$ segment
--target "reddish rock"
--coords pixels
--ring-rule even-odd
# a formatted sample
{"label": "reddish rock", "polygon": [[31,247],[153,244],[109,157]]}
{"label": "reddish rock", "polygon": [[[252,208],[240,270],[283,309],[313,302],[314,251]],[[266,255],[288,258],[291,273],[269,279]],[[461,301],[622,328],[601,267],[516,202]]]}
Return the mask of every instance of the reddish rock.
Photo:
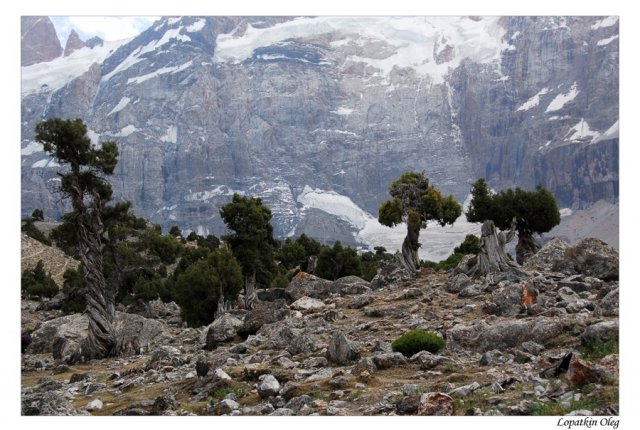
{"label": "reddish rock", "polygon": [[437,392],[429,393],[422,394],[418,408],[418,415],[439,416],[449,416],[453,414],[453,399],[449,396],[443,393]]}
{"label": "reddish rock", "polygon": [[600,382],[603,374],[603,369],[599,366],[595,366],[585,361],[578,358],[574,355],[570,360],[567,376],[570,384],[576,386],[582,386],[591,383]]}

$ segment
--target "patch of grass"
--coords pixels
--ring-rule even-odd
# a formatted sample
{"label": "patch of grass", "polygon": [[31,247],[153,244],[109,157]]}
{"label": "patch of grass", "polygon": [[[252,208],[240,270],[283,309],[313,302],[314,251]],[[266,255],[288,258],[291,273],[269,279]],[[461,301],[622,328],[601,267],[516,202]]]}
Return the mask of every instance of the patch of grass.
{"label": "patch of grass", "polygon": [[347,397],[347,401],[354,401],[360,397],[365,391],[361,389],[358,389],[358,390],[354,392],[349,394]]}
{"label": "patch of grass", "polygon": [[606,356],[612,354],[619,352],[619,342],[616,340],[611,340],[609,341],[594,341],[583,344],[583,358],[590,361],[597,361]]}
{"label": "patch of grass", "polygon": [[[617,390],[615,394],[615,402],[606,400],[600,396],[594,395],[584,396],[579,400],[573,400],[568,407],[556,402],[542,403],[536,403],[530,411],[530,415],[541,416],[562,415],[566,415],[571,412],[577,410],[588,410],[594,412],[604,409],[611,404],[617,403]],[[611,393],[603,393],[604,397],[608,397],[612,400],[614,400],[614,397],[610,397]]]}
{"label": "patch of grass", "polygon": [[313,392],[309,394],[309,396],[315,399],[324,401],[328,400],[328,396],[326,393],[322,392]]}
{"label": "patch of grass", "polygon": [[225,398],[228,394],[233,393],[239,398],[244,396],[246,393],[246,389],[243,387],[234,387],[228,386],[219,388],[212,393],[209,397],[209,403],[216,403],[220,401]]}

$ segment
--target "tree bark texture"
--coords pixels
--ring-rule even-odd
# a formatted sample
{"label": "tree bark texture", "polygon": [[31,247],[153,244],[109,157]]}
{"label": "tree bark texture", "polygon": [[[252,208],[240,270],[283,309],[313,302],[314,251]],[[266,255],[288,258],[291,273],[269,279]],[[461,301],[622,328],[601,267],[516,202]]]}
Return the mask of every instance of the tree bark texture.
{"label": "tree bark texture", "polygon": [[418,255],[418,251],[420,244],[418,240],[420,231],[421,223],[420,215],[413,211],[410,211],[408,215],[407,224],[407,235],[403,241],[402,250],[402,258],[399,259],[401,263],[410,273],[415,274],[420,273],[420,261]]}
{"label": "tree bark texture", "polygon": [[256,275],[254,271],[252,276],[245,276],[245,294],[244,303],[247,310],[253,309],[254,304],[257,299],[257,295],[255,289],[256,279]]}
{"label": "tree bark texture", "polygon": [[89,319],[89,333],[73,361],[87,361],[93,359],[103,358],[109,355],[116,355],[118,351],[113,323],[115,316],[115,292],[107,286],[103,273],[100,234],[101,222],[100,218],[99,197],[94,195],[94,210],[88,211],[84,201],[84,194],[79,185],[73,186],[72,203],[77,222],[77,234],[80,258],[85,270],[86,290],[86,308]]}
{"label": "tree bark texture", "polygon": [[476,263],[467,274],[469,276],[484,276],[492,273],[512,271],[517,273],[521,272],[517,264],[510,260],[505,251],[504,246],[513,236],[513,227],[511,232],[505,236],[504,233],[497,233],[494,222],[490,220],[486,220],[483,224],[481,229],[480,250],[477,256]]}
{"label": "tree bark texture", "polygon": [[520,265],[524,264],[528,259],[539,251],[541,247],[539,243],[534,239],[533,235],[529,232],[521,232],[523,231],[517,233],[519,238],[516,248],[516,260]]}

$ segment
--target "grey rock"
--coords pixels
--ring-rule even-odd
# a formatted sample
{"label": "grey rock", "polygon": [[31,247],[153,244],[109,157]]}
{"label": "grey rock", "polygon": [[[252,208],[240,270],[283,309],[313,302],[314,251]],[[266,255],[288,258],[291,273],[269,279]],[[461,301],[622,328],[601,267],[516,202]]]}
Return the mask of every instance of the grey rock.
{"label": "grey rock", "polygon": [[372,357],[361,357],[357,362],[351,371],[352,375],[359,375],[365,370],[372,374],[378,369]]}
{"label": "grey rock", "polygon": [[618,320],[610,320],[601,322],[588,326],[581,335],[582,342],[585,343],[604,342],[618,340],[619,336],[619,324]]}
{"label": "grey rock", "polygon": [[449,395],[438,392],[434,392],[432,393],[423,393],[420,397],[418,408],[418,415],[437,416],[448,416],[453,414],[453,400]]}
{"label": "grey rock", "polygon": [[242,325],[237,331],[240,336],[245,337],[255,334],[264,325],[276,322],[284,318],[287,311],[282,309],[278,309],[273,303],[266,302],[257,304],[245,317]]}
{"label": "grey rock", "polygon": [[564,332],[563,323],[553,318],[539,317],[532,320],[515,319],[498,321],[490,324],[485,321],[477,320],[470,325],[458,325],[450,329],[446,333],[447,342],[446,347],[451,350],[468,349],[482,352],[497,348],[508,348],[518,346],[524,342],[531,341],[545,345]]}
{"label": "grey rock", "polygon": [[331,292],[336,293],[342,296],[357,295],[363,294],[368,292],[371,290],[370,283],[359,277],[355,276],[347,276],[338,279],[334,281],[331,287]]}
{"label": "grey rock", "polygon": [[308,297],[301,297],[291,304],[290,307],[293,309],[303,311],[317,311],[321,310],[326,307],[325,303],[319,300]]}
{"label": "grey rock", "polygon": [[363,310],[363,312],[366,316],[374,318],[380,318],[385,316],[387,312],[388,308],[377,307],[373,307],[365,306]]}
{"label": "grey rock", "polygon": [[438,355],[433,354],[427,351],[420,351],[412,356],[410,359],[411,362],[419,364],[421,370],[430,370],[436,367],[440,364],[444,362],[449,360],[448,358]]}
{"label": "grey rock", "polygon": [[212,411],[214,415],[226,415],[230,414],[234,411],[238,410],[240,406],[236,401],[228,399],[223,399],[215,405]]}
{"label": "grey rock", "polygon": [[473,281],[464,273],[460,273],[449,277],[445,287],[446,291],[453,294],[457,294],[461,292],[464,288],[472,284]]}
{"label": "grey rock", "polygon": [[331,293],[332,282],[304,272],[301,272],[292,278],[290,285],[286,289],[286,294],[290,301],[294,302],[303,297],[310,297],[316,299],[323,300],[329,297]]}
{"label": "grey rock", "polygon": [[56,33],[55,27],[49,17],[43,16],[21,16],[21,65],[23,67],[43,62],[48,62],[60,56],[63,51]]}
{"label": "grey rock", "polygon": [[606,316],[619,316],[619,287],[606,294],[606,295],[599,303],[596,307],[596,311],[597,315]]}
{"label": "grey rock", "polygon": [[181,366],[184,362],[183,353],[178,348],[168,345],[164,345],[156,348],[152,351],[146,363],[145,368],[147,369],[159,369],[165,366]]}
{"label": "grey rock", "polygon": [[213,378],[215,379],[229,381],[233,379],[225,372],[221,369],[220,368],[216,368],[213,372]]}
{"label": "grey rock", "polygon": [[328,365],[328,360],[324,357],[311,357],[306,359],[305,359],[302,364],[303,369],[304,368],[316,368],[327,367]]}
{"label": "grey rock", "polygon": [[530,270],[537,270],[547,272],[553,271],[555,266],[562,264],[564,261],[565,251],[569,248],[569,244],[565,241],[558,238],[554,238],[548,242],[533,256],[526,260],[523,268]]}
{"label": "grey rock", "polygon": [[468,298],[477,296],[481,294],[482,294],[482,285],[478,284],[473,284],[464,288],[459,292],[459,296],[463,298]]}
{"label": "grey rock", "polygon": [[370,286],[372,290],[389,289],[396,289],[400,282],[411,279],[413,278],[412,274],[402,267],[397,266],[396,263],[381,262],[377,273],[371,281]]}
{"label": "grey rock", "polygon": [[294,415],[294,411],[290,409],[286,408],[278,408],[273,412],[268,415],[273,416],[290,416]]}
{"label": "grey rock", "polygon": [[352,341],[341,331],[337,331],[333,333],[327,352],[327,357],[330,361],[340,365],[345,365],[359,358],[360,354],[358,346]]}
{"label": "grey rock", "polygon": [[396,412],[400,415],[412,415],[417,414],[421,395],[419,394],[410,394],[403,397],[396,402]]}
{"label": "grey rock", "polygon": [[456,388],[448,393],[447,394],[453,398],[458,398],[467,396],[482,387],[478,382],[473,382],[473,383]]}
{"label": "grey rock", "polygon": [[607,281],[617,280],[619,275],[619,255],[617,250],[599,239],[593,238],[587,238],[578,243],[579,244],[566,250],[564,260],[556,265],[553,270],[569,273],[577,273],[595,277]]}
{"label": "grey rock", "polygon": [[523,351],[527,352],[533,355],[538,355],[546,348],[538,343],[530,341],[526,341],[528,342],[524,342],[519,346],[521,347]]}
{"label": "grey rock", "polygon": [[302,395],[300,396],[291,398],[286,404],[285,408],[289,409],[296,413],[302,409],[305,406],[311,405],[314,399],[307,395]]}
{"label": "grey rock", "polygon": [[258,393],[261,398],[266,398],[277,395],[281,388],[280,384],[276,378],[270,374],[259,376]]}
{"label": "grey rock", "polygon": [[103,402],[99,399],[94,399],[86,405],[85,409],[90,412],[93,411],[97,410],[102,409],[103,405]]}
{"label": "grey rock", "polygon": [[[44,322],[39,329],[32,333],[32,342],[26,350],[32,354],[53,352],[54,358],[65,362],[77,359],[80,353],[81,344],[88,334],[88,318],[86,314],[73,314]],[[123,355],[137,355],[143,350],[147,350],[154,345],[160,343],[167,328],[162,322],[145,318],[139,315],[127,314],[117,311],[113,325],[116,333],[116,338]]]}
{"label": "grey rock", "polygon": [[242,321],[229,314],[225,313],[208,326],[207,330],[205,348],[211,350],[216,348],[221,343],[225,342],[234,338],[237,334],[238,329],[244,325]]}
{"label": "grey rock", "polygon": [[402,353],[396,352],[390,353],[385,353],[374,355],[372,359],[375,365],[378,370],[387,369],[393,367],[405,365],[407,364],[407,360]]}
{"label": "grey rock", "polygon": [[348,304],[347,307],[351,309],[359,309],[364,307],[368,305],[374,301],[374,299],[373,295],[365,294],[366,295],[361,295],[353,298]]}
{"label": "grey rock", "polygon": [[502,316],[512,316],[520,314],[523,310],[522,304],[523,296],[523,289],[519,284],[509,283],[507,285],[500,287],[493,291],[490,298],[483,307],[483,312],[490,314]]}
{"label": "grey rock", "polygon": [[25,416],[39,415],[44,416],[64,416],[87,415],[88,413],[83,411],[79,411],[75,409],[68,399],[67,399],[58,392],[52,391],[29,394],[23,394],[21,401],[21,413]]}

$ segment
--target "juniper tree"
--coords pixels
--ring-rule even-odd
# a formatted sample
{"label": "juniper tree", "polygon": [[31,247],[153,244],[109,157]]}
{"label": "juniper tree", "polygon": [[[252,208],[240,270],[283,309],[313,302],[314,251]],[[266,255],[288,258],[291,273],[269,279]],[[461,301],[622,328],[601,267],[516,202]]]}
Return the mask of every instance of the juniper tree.
{"label": "juniper tree", "polygon": [[504,190],[491,195],[485,180],[481,178],[472,185],[472,199],[466,217],[469,222],[483,222],[487,220],[492,220],[497,228],[504,230],[510,229],[518,231],[518,243],[516,247],[516,259],[519,264],[523,264],[530,256],[536,253],[540,246],[533,236],[534,233],[540,234],[548,231],[560,223],[560,216],[556,201],[551,192],[538,185],[535,191],[528,191],[520,188]]}
{"label": "juniper tree", "polygon": [[220,213],[223,220],[232,233],[223,238],[229,245],[240,265],[245,279],[245,305],[250,308],[256,283],[268,286],[275,272],[274,253],[276,242],[273,236],[273,228],[270,223],[272,215],[270,209],[263,205],[260,198],[247,197],[234,193],[232,202],[222,207]]}
{"label": "juniper tree", "polygon": [[70,200],[72,211],[64,215],[75,227],[75,235],[80,259],[83,264],[87,290],[86,302],[89,319],[89,333],[74,360],[79,361],[101,358],[118,353],[113,324],[115,313],[115,290],[105,282],[102,267],[101,236],[104,229],[102,215],[106,204],[112,197],[112,189],[105,176],[112,174],[117,163],[118,149],[115,142],[107,142],[94,146],[87,136],[87,127],[81,119],[67,120],[52,118],[39,123],[36,127],[36,141],[42,144],[45,151],[54,156],[58,163],[65,165],[67,169],[58,173],[61,179],[60,188],[63,197]]}
{"label": "juniper tree", "polygon": [[410,272],[415,273],[419,271],[420,263],[418,256],[418,249],[421,245],[418,241],[421,228],[425,228],[427,221],[435,220],[442,226],[454,223],[461,213],[461,205],[455,201],[451,195],[444,197],[439,190],[430,184],[424,173],[407,172],[402,174],[400,178],[391,183],[389,190],[392,199],[386,201],[379,207],[379,223],[390,227],[404,222],[407,224],[407,233],[402,246],[402,263]]}

